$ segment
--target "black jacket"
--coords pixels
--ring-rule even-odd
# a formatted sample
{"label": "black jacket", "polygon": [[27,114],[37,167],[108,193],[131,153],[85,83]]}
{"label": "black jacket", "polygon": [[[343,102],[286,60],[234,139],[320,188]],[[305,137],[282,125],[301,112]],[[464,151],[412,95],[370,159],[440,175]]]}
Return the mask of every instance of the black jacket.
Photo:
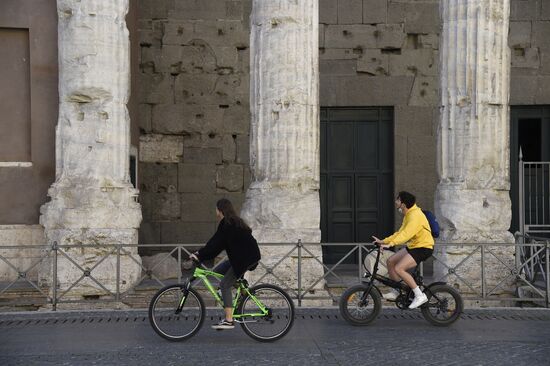
{"label": "black jacket", "polygon": [[239,277],[245,273],[249,266],[259,261],[261,257],[258,245],[256,240],[249,231],[231,224],[224,219],[222,219],[219,224],[216,232],[203,248],[198,251],[197,256],[202,261],[214,258],[222,251],[226,250],[231,265],[237,277]]}

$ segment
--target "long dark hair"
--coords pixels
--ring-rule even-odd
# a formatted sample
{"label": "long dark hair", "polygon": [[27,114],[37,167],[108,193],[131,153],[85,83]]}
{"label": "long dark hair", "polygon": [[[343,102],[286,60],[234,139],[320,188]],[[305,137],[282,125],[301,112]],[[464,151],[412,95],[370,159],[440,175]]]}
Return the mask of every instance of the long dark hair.
{"label": "long dark hair", "polygon": [[226,222],[237,227],[244,229],[250,232],[253,230],[247,225],[243,219],[239,217],[235,211],[233,204],[227,198],[223,198],[218,200],[216,204],[217,209],[222,213]]}

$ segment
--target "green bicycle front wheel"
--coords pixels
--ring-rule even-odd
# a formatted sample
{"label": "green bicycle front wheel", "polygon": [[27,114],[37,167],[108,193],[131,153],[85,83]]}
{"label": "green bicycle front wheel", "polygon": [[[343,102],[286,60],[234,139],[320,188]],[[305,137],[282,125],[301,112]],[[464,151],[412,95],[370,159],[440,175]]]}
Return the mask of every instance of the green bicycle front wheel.
{"label": "green bicycle front wheel", "polygon": [[[253,294],[254,298],[248,295],[243,298],[237,309],[237,314],[252,314],[239,319],[242,328],[247,335],[256,340],[262,342],[270,342],[279,339],[288,333],[294,322],[294,305],[292,300],[288,294],[278,286],[267,284],[262,284],[248,289]],[[261,313],[261,310],[258,302],[267,309],[267,315],[251,315]]]}
{"label": "green bicycle front wheel", "polygon": [[[205,307],[202,298],[196,291],[191,288],[186,291],[183,285],[178,284],[164,287],[157,292],[152,299],[149,306],[149,320],[151,325],[157,334],[166,339],[172,341],[182,341],[191,337],[199,330],[203,323],[205,316]],[[178,311],[179,306],[187,291],[181,311]]]}

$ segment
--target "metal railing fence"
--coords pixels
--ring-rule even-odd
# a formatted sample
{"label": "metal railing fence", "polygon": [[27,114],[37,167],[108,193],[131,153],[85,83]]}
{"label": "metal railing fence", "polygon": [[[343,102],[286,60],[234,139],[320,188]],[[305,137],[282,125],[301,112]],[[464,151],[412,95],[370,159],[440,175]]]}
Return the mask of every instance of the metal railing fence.
{"label": "metal railing fence", "polygon": [[[0,306],[37,305],[49,305],[55,310],[58,304],[68,303],[119,302],[131,302],[131,297],[141,290],[153,291],[169,283],[182,282],[189,273],[182,273],[181,268],[191,251],[202,245],[194,244],[142,244],[126,245],[120,244],[60,245],[54,244],[50,246],[0,246],[0,260],[15,279],[0,282]],[[548,262],[550,248],[549,241],[518,236],[517,243],[437,243],[433,256],[434,266],[439,268],[426,283],[441,281],[450,282],[460,287],[464,299],[485,302],[533,302],[549,307],[549,292],[550,284]],[[274,283],[284,288],[301,306],[311,300],[335,301],[340,294],[331,292],[331,288],[345,287],[363,280],[365,253],[371,244],[351,243],[277,243],[261,244],[261,247],[277,247],[277,257],[264,258],[252,275],[251,284],[263,282]],[[325,264],[317,253],[322,253],[322,247],[348,246],[349,251],[335,264]],[[40,250],[41,254],[23,269],[6,254],[28,249]],[[158,249],[160,247],[168,249],[157,262],[145,267],[138,253],[138,248]],[[141,273],[135,282],[128,284],[122,275],[122,260],[140,267]],[[159,278],[157,268],[169,262],[176,266],[173,278]],[[39,283],[37,278],[30,278],[29,273],[40,267],[50,269],[47,283]],[[102,254],[94,256],[94,263],[81,264],[81,255],[90,249],[101,250]],[[95,286],[92,296],[83,297],[78,285],[83,286],[86,280]],[[69,264],[78,275],[67,282],[65,273],[59,266]],[[99,271],[102,265],[114,270],[104,281],[105,271]],[[458,259],[450,262],[446,260],[453,253],[460,252]],[[27,288],[27,296],[19,296],[18,292],[22,285]],[[486,267],[489,261],[499,266],[499,271]],[[530,296],[521,295],[518,288],[529,289]],[[323,269],[318,273],[311,276],[311,268]],[[295,273],[288,273],[290,267]],[[425,273],[425,267],[420,270]]]}

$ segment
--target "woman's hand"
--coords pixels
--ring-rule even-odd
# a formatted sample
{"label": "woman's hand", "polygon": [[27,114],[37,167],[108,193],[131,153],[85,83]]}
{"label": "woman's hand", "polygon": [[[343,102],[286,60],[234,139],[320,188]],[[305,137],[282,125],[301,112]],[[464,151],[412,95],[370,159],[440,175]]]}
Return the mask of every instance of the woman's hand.
{"label": "woman's hand", "polygon": [[195,261],[195,262],[199,262],[199,260],[196,254],[194,253],[193,253],[189,255],[189,259]]}
{"label": "woman's hand", "polygon": [[380,239],[374,236],[371,237],[375,240],[371,243],[378,245],[382,250],[387,249],[390,247],[390,246],[384,243],[383,240]]}

